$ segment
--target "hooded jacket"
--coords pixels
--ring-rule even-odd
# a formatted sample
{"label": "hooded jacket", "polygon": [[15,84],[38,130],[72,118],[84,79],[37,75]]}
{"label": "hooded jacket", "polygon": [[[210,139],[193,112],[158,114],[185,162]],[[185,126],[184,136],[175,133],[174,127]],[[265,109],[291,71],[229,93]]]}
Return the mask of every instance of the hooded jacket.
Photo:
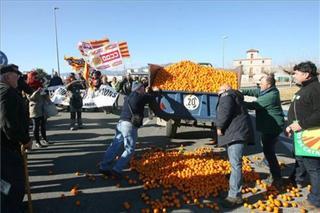
{"label": "hooded jacket", "polygon": [[217,106],[217,114],[216,127],[222,130],[223,135],[218,137],[218,145],[221,146],[241,141],[242,142],[251,144],[254,143],[253,129],[250,117],[247,110],[244,105],[244,99],[243,95],[239,92],[231,89],[219,95]]}

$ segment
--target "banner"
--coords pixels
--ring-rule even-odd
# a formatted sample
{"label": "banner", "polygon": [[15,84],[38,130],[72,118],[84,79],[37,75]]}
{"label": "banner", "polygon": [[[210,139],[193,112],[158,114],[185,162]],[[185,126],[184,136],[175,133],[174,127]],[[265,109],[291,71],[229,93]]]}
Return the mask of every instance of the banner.
{"label": "banner", "polygon": [[[86,90],[80,91],[82,92],[83,100],[83,107],[81,108],[97,108],[109,106],[112,106],[117,98],[119,94],[111,87],[108,85],[101,85],[99,89],[99,90],[94,91],[94,90],[90,88]],[[64,86],[57,86],[53,87],[48,87],[50,97],[51,101],[55,104],[67,106],[69,106],[69,99],[68,92]]]}
{"label": "banner", "polygon": [[102,70],[111,69],[118,66],[123,64],[123,61],[121,53],[119,47],[118,43],[113,43],[94,49],[88,52],[88,62],[91,67],[97,70]]}
{"label": "banner", "polygon": [[78,71],[82,69],[85,65],[85,62],[83,58],[67,57],[65,55],[64,60],[66,60],[71,67],[76,71]]}
{"label": "banner", "polygon": [[317,128],[313,128],[294,133],[294,141],[295,151],[295,155],[300,156],[320,157],[320,127],[315,127]]}

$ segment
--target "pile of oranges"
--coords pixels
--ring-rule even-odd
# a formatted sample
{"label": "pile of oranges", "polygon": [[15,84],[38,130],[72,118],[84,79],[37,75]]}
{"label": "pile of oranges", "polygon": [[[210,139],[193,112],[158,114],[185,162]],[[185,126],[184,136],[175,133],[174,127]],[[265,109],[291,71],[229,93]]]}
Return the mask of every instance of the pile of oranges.
{"label": "pile of oranges", "polygon": [[203,92],[216,93],[221,85],[226,83],[230,85],[234,89],[238,89],[238,76],[236,72],[216,69],[212,67],[204,66],[194,63],[190,61],[181,61],[181,62],[170,65],[159,71],[156,75],[152,86],[155,86],[163,90],[183,91],[196,92]]}
{"label": "pile of oranges", "polygon": [[[186,151],[182,152],[178,150],[162,151],[164,150],[156,150],[144,153],[139,159],[134,159],[131,163],[131,169],[136,170],[139,174],[139,178],[143,183],[144,190],[157,189],[163,189],[161,198],[154,200],[146,193],[141,194],[142,200],[153,209],[179,208],[184,203],[198,205],[199,208],[211,208],[214,210],[219,210],[217,203],[201,203],[199,199],[207,199],[210,197],[214,198],[219,196],[220,192],[228,192],[228,176],[231,170],[230,164],[227,159],[223,158],[218,153],[214,153],[212,148],[200,148],[194,151]],[[255,182],[260,176],[255,172],[249,164],[250,160],[246,157],[243,157],[243,173],[245,182]]]}

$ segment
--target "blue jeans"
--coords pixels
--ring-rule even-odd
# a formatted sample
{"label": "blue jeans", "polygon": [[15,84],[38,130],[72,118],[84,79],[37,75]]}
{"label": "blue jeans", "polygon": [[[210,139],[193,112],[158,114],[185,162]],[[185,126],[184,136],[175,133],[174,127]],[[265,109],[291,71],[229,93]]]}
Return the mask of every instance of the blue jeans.
{"label": "blue jeans", "polygon": [[228,156],[231,166],[231,172],[229,180],[229,188],[228,197],[237,198],[237,197],[241,197],[242,183],[243,182],[242,177],[242,161],[244,146],[244,142],[242,141],[238,141],[231,144],[228,144],[227,148]]}
{"label": "blue jeans", "polygon": [[116,157],[120,148],[124,145],[124,151],[121,155],[119,159],[114,166],[113,169],[117,172],[121,173],[122,171],[129,162],[134,153],[135,149],[135,146],[137,138],[137,132],[138,128],[134,127],[131,122],[127,121],[124,121],[120,120],[117,125],[116,129],[116,133],[112,143],[110,145],[106,151],[104,155],[103,160],[100,165],[100,169],[104,170],[108,170],[110,165]]}
{"label": "blue jeans", "polygon": [[311,186],[311,190],[307,197],[307,200],[311,202],[314,205],[318,207],[320,207],[320,158],[314,157],[303,157],[302,159],[303,161],[303,165],[305,168],[308,174],[309,174]]}

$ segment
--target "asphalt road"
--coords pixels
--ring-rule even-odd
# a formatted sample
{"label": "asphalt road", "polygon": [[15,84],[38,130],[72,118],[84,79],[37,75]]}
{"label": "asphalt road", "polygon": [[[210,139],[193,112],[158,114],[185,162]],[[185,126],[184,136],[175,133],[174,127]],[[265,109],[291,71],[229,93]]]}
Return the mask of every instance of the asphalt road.
{"label": "asphalt road", "polygon": [[[130,212],[141,212],[141,208],[147,207],[141,200],[140,195],[143,191],[142,184],[130,185],[124,180],[120,181],[102,178],[98,171],[97,165],[100,161],[105,150],[113,138],[115,126],[119,117],[118,113],[114,114],[107,114],[103,112],[84,112],[83,117],[84,129],[73,131],[69,131],[69,113],[65,112],[60,112],[58,116],[49,119],[47,132],[49,140],[55,143],[46,148],[35,148],[28,155],[28,164],[30,179],[32,197],[32,201],[34,212],[62,213],[85,212],[91,213],[110,212],[125,212],[123,206],[123,202],[128,201],[133,204]],[[165,127],[157,125],[155,119],[151,120],[145,119],[145,126],[139,130],[138,144],[136,154],[140,154],[150,147],[161,147],[167,149],[175,149],[182,145],[188,150],[193,150],[199,147],[207,146],[213,147],[210,143],[212,133],[207,129],[188,127],[182,127],[178,129],[177,139],[168,139],[165,135]],[[279,160],[286,163],[282,173],[286,176],[290,173],[294,161],[291,157],[290,152],[279,142],[277,149]],[[168,209],[168,212],[213,212],[209,209],[200,209],[195,206],[183,204],[181,209]],[[263,156],[259,145],[246,147],[246,153],[254,162],[254,156]],[[77,184],[81,193],[76,196],[71,196],[70,192],[71,188]],[[269,172],[266,168],[258,168],[254,165],[262,178],[267,176]],[[250,202],[260,199],[259,193],[255,195],[244,195],[249,197]],[[235,208],[230,212],[251,212],[243,207]],[[282,212],[299,212],[298,208],[284,208]],[[132,175],[130,171],[125,171],[125,174]],[[80,206],[75,205],[76,201],[80,201]],[[60,198],[62,194],[66,195],[64,199]],[[222,208],[221,212],[228,212]],[[76,175],[77,171],[81,175]],[[120,183],[120,187],[115,186]]]}

